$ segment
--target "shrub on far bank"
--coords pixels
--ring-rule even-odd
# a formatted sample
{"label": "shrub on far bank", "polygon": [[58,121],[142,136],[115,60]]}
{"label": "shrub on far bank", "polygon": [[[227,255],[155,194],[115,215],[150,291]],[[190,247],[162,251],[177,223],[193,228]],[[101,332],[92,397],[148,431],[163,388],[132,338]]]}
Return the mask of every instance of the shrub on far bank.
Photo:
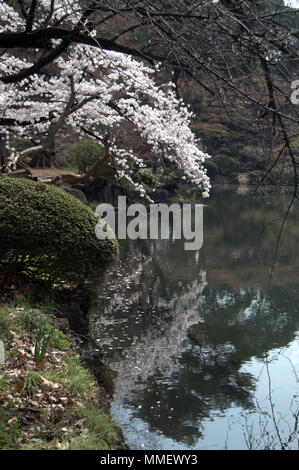
{"label": "shrub on far bank", "polygon": [[83,139],[78,142],[70,147],[67,157],[73,164],[77,167],[80,174],[84,174],[90,167],[94,163],[100,158],[104,156],[104,150],[103,146],[91,139]]}
{"label": "shrub on far bank", "polygon": [[[104,157],[104,147],[93,140],[89,139],[83,139],[70,147],[67,157],[70,162],[77,168],[80,174],[85,174],[92,165],[100,158]],[[116,170],[114,167],[112,159],[109,158],[101,163],[101,164],[95,171],[94,177],[99,177],[104,180],[117,186],[133,190],[134,187],[125,177],[119,178]]]}
{"label": "shrub on far bank", "polygon": [[236,160],[232,158],[225,155],[219,154],[212,158],[209,162],[213,163],[214,164],[218,167],[220,173],[224,175],[230,175],[231,173],[235,173],[239,172],[241,168],[241,163]]}
{"label": "shrub on far bank", "polygon": [[212,177],[219,173],[219,169],[217,165],[211,161],[210,160],[206,160],[208,161],[205,161],[204,165],[207,170],[207,175],[210,177]]}
{"label": "shrub on far bank", "polygon": [[0,284],[11,283],[20,274],[24,274],[33,279],[45,281],[52,285],[76,286],[87,280],[92,281],[100,280],[103,272],[109,263],[117,258],[118,246],[116,239],[98,240],[95,235],[95,226],[101,220],[91,209],[60,188],[31,180],[6,177],[0,177],[0,261],[1,273]]}

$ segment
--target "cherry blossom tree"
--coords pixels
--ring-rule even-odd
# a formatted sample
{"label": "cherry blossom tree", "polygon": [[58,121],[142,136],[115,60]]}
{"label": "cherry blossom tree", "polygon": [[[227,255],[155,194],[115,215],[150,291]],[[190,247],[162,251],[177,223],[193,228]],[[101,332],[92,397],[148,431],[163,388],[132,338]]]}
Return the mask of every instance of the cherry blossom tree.
{"label": "cherry blossom tree", "polygon": [[[294,200],[296,196],[298,187],[296,145],[297,139],[298,105],[291,100],[292,84],[296,78],[296,51],[298,44],[298,33],[296,27],[296,11],[288,0],[250,0],[243,2],[236,0],[168,0],[164,1],[134,0],[37,0],[1,0],[0,5],[0,47],[12,60],[0,73],[0,84],[21,84],[26,79],[32,81],[47,73],[51,75],[58,59],[65,59],[78,46],[91,47],[96,55],[119,53],[146,63],[149,69],[159,62],[170,72],[174,71],[173,82],[177,85],[175,91],[178,99],[181,79],[191,79],[199,84],[200,89],[212,94],[222,103],[224,113],[231,116],[233,106],[235,110],[234,119],[238,122],[238,111],[241,102],[253,111],[253,120],[244,124],[261,135],[266,167],[262,182],[278,163],[285,160],[294,173]],[[13,123],[7,116],[6,124],[0,119],[0,124],[9,125]],[[16,58],[22,61],[17,68],[13,66]],[[52,133],[58,128],[53,125]]]}
{"label": "cherry blossom tree", "polygon": [[[105,50],[91,45],[74,43],[68,46],[67,50],[53,59],[50,72],[37,73],[10,83],[0,82],[0,126],[7,132],[33,139],[37,144],[17,153],[12,150],[10,155],[2,167],[2,172],[14,171],[19,167],[24,167],[23,159],[42,151],[50,155],[55,137],[63,126],[69,126],[80,138],[87,134],[105,145],[105,154],[89,170],[85,175],[77,175],[67,174],[51,179],[52,183],[68,183],[88,181],[98,166],[108,159],[113,160],[119,178],[127,178],[143,196],[146,191],[133,179],[136,172],[131,169],[144,166],[144,161],[137,157],[131,149],[123,148],[117,137],[117,129],[126,120],[138,134],[150,147],[155,156],[160,160],[168,159],[175,167],[180,169],[189,180],[202,188],[202,197],[208,197],[210,186],[203,164],[208,155],[199,150],[199,142],[190,129],[190,120],[192,115],[176,95],[173,82],[160,84],[155,79],[158,66],[149,66],[122,52]],[[22,70],[28,70],[34,66],[31,60],[3,50],[0,68],[0,76],[18,76]],[[2,2],[0,9],[1,17],[9,23],[11,31],[29,27],[19,11]],[[62,9],[62,2],[56,2],[58,9],[52,15],[52,19],[59,23],[63,21],[61,15],[67,15],[67,22],[77,23],[76,11]],[[49,1],[43,0],[40,4],[40,11],[35,9],[35,21],[41,24],[45,21]],[[63,39],[51,39],[52,47],[57,48],[62,44]],[[89,37],[96,37],[96,31],[88,30]]]}

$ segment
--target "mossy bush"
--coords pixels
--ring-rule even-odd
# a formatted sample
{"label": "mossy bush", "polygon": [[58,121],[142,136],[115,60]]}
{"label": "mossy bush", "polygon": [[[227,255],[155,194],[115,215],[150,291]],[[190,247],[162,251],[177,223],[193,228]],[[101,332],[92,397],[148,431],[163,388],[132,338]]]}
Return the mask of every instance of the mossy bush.
{"label": "mossy bush", "polygon": [[95,229],[97,222],[105,224],[91,209],[69,194],[57,187],[25,179],[19,179],[7,177],[0,177],[0,267],[5,274],[1,281],[7,282],[19,273],[54,284],[71,286],[82,285],[83,281],[99,279],[106,266],[117,257],[118,247],[116,239],[110,239],[98,240],[95,235]]}

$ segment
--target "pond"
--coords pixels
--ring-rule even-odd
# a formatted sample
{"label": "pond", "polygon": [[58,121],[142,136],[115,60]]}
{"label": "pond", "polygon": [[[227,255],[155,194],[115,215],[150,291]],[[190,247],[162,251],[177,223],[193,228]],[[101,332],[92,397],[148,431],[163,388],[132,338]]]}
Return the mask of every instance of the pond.
{"label": "pond", "polygon": [[279,246],[272,278],[269,283],[269,274],[275,255],[279,230],[290,199],[287,194],[258,195],[234,190],[221,190],[214,193],[204,209],[203,247],[196,251],[184,251],[184,240],[121,240],[121,262],[108,273],[101,315],[95,315],[91,322],[91,332],[103,353],[104,361],[114,372],[114,385],[112,415],[122,429],[127,445],[132,449],[163,450],[240,449],[298,449],[297,421],[298,417],[298,378],[299,350],[298,346],[299,296],[299,256],[298,243],[299,231],[298,208],[294,207],[288,217]]}

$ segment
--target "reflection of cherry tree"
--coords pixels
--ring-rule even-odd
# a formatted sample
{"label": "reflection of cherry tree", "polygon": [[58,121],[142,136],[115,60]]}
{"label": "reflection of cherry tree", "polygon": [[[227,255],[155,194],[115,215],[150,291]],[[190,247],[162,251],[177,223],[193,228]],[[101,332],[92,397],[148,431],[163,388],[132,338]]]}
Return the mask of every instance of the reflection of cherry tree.
{"label": "reflection of cherry tree", "polygon": [[[173,427],[167,428],[169,421],[166,415],[161,425],[161,413],[167,413],[168,405],[174,398],[166,383],[177,383],[179,388],[184,385],[184,394],[188,393],[187,402],[182,406],[184,419],[194,428],[194,436],[198,435],[196,415],[203,419],[207,417],[213,409],[225,410],[235,403],[248,408],[253,405],[248,390],[253,388],[252,377],[239,371],[240,363],[232,364],[228,362],[234,349],[229,342],[216,348],[207,341],[203,348],[190,343],[190,332],[195,325],[205,320],[201,313],[205,298],[203,291],[207,286],[206,270],[201,269],[198,263],[194,264],[194,252],[181,256],[177,271],[172,276],[168,260],[173,258],[172,253],[177,250],[180,243],[165,245],[164,241],[142,243],[139,249],[132,246],[132,256],[128,257],[108,274],[105,290],[108,297],[105,315],[96,319],[91,326],[93,337],[97,339],[104,351],[104,355],[112,370],[116,372],[114,383],[115,387],[114,399],[116,403],[121,403],[124,399],[129,401],[138,395],[138,400],[147,402],[146,396],[150,394],[148,402],[152,402],[152,395],[158,396],[161,403],[158,415],[154,409],[144,418],[152,420],[152,424],[162,426],[165,435],[173,436]],[[186,428],[183,424],[176,432],[179,439],[186,439]],[[188,268],[192,259],[192,269]],[[141,414],[145,411],[137,408]]]}
{"label": "reflection of cherry tree", "polygon": [[[119,394],[127,393],[129,389],[145,388],[147,379],[155,372],[163,372],[176,369],[178,366],[178,360],[182,354],[182,345],[187,336],[188,329],[198,318],[197,308],[202,296],[202,291],[205,286],[205,273],[203,272],[199,280],[195,281],[190,287],[189,291],[180,297],[179,294],[170,302],[166,302],[164,307],[167,312],[171,312],[170,317],[166,319],[160,318],[155,325],[147,330],[144,334],[138,337],[134,337],[130,347],[126,351],[126,355],[121,362],[111,363],[112,368],[117,371],[116,388]],[[137,385],[141,380],[142,384]]]}
{"label": "reflection of cherry tree", "polygon": [[[100,342],[109,355],[109,366],[118,373],[115,382],[116,398],[133,390],[145,388],[148,379],[158,371],[175,370],[178,366],[178,360],[181,356],[183,342],[187,339],[189,327],[198,321],[198,307],[202,300],[202,293],[207,284],[205,271],[201,271],[195,281],[189,282],[174,293],[169,300],[163,292],[159,292],[159,283],[151,285],[151,299],[144,303],[144,293],[148,288],[148,281],[151,275],[151,257],[146,258],[141,255],[138,259],[135,254],[135,260],[125,266],[126,274],[121,274],[124,267],[120,267],[118,272],[112,272],[107,288],[114,294],[106,310],[106,315],[96,320],[92,327],[93,336],[101,338]],[[141,306],[139,311],[156,308],[160,314],[147,326],[143,324],[137,335],[134,334],[134,327],[129,331],[121,330],[122,337],[110,336],[111,330],[106,326],[110,322],[121,325],[120,330],[123,324],[118,315],[112,321],[110,313],[114,313],[118,310],[123,313],[137,306]],[[116,349],[120,341],[126,342],[125,350]]]}

